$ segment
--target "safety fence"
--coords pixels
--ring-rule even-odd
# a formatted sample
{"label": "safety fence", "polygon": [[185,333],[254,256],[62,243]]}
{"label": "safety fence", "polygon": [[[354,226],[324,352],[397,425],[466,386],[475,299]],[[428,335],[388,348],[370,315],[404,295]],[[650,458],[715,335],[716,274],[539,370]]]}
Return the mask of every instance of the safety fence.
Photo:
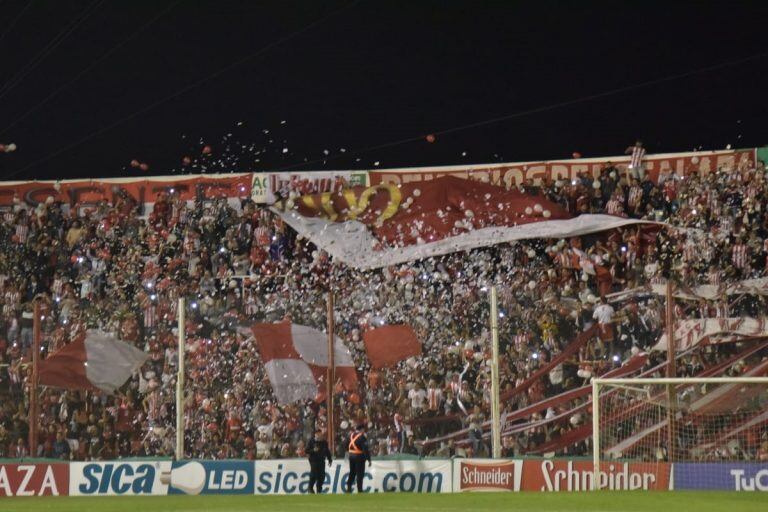
{"label": "safety fence", "polygon": [[[255,495],[281,494],[306,494],[309,490],[309,465],[304,459],[253,460],[132,460],[115,461],[0,463],[0,497],[17,496],[92,496],[236,494]],[[401,492],[436,493],[483,491],[499,491],[514,492],[587,491],[592,489],[593,469],[591,461],[580,459],[399,459],[374,461],[365,474],[364,491],[376,493]],[[709,489],[744,491],[768,491],[768,463],[640,463],[613,461],[603,463],[599,485],[603,490],[676,490]],[[325,478],[324,493],[343,493],[348,473],[347,464],[341,459],[328,467]]]}

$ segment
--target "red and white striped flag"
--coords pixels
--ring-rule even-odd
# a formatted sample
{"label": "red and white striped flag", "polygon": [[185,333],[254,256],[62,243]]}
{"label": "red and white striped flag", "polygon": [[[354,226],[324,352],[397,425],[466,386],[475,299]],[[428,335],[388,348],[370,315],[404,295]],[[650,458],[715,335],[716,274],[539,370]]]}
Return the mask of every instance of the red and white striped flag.
{"label": "red and white striped flag", "polygon": [[[326,376],[329,363],[327,334],[310,327],[283,322],[281,323],[261,323],[253,325],[252,329],[264,364],[278,402],[284,404],[312,399],[320,401],[324,400],[326,391]],[[357,376],[354,363],[349,352],[338,337],[334,337],[335,374],[347,391],[357,390]]]}

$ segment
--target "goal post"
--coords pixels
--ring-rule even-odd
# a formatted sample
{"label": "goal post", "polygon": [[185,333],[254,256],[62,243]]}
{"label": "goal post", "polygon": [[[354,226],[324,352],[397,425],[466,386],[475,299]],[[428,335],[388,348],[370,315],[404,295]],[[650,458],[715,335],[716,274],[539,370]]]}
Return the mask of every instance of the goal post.
{"label": "goal post", "polygon": [[707,479],[704,465],[715,463],[768,463],[765,438],[768,434],[768,377],[747,376],[743,377],[634,378],[593,378],[592,383],[592,489],[662,489],[673,482],[673,472],[684,467],[695,478]]}

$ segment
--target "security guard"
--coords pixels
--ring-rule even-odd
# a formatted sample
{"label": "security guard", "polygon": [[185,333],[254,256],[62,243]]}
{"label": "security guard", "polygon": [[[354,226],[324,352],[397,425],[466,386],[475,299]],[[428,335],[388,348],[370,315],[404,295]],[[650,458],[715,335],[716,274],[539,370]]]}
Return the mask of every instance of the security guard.
{"label": "security guard", "polygon": [[332,458],[327,441],[323,437],[323,431],[318,429],[315,433],[315,437],[310,440],[307,446],[307,452],[311,470],[309,484],[309,493],[315,494],[315,487],[318,493],[322,493],[326,473],[324,463],[326,458],[329,466],[332,464]]}
{"label": "security guard", "polygon": [[359,424],[356,430],[351,433],[348,447],[349,465],[349,473],[347,481],[346,492],[352,493],[352,482],[356,481],[358,493],[363,493],[363,482],[365,471],[365,462],[367,461],[370,468],[371,462],[370,454],[365,433],[365,424]]}

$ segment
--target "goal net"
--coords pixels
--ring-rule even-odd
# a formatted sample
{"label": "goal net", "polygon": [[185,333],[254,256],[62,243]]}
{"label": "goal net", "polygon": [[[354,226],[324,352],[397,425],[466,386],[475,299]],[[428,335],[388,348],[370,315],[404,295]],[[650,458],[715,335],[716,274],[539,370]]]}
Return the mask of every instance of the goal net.
{"label": "goal net", "polygon": [[753,477],[768,466],[768,377],[735,377],[731,378],[666,378],[593,379],[593,482],[598,480],[600,489],[642,489],[697,488],[706,489],[731,488],[768,487],[768,478]]}

